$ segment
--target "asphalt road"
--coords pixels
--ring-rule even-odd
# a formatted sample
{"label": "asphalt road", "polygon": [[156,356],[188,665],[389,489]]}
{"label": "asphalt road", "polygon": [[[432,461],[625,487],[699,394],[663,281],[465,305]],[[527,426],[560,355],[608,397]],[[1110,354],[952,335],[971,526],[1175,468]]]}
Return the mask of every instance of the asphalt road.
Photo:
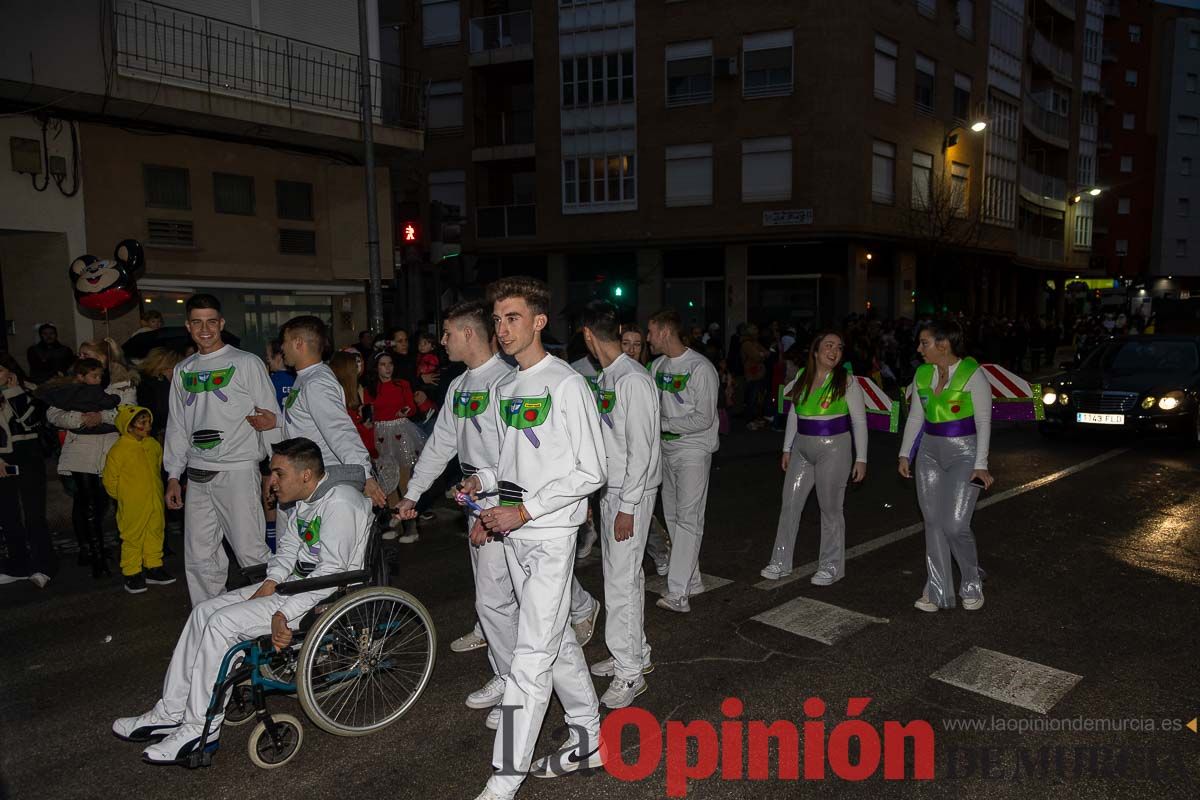
{"label": "asphalt road", "polygon": [[[925,580],[920,530],[848,561],[847,579],[825,589],[800,579],[772,589],[758,588],[774,535],[779,503],[778,433],[738,434],[725,440],[713,470],[702,572],[731,582],[693,599],[691,615],[677,616],[647,604],[647,629],[657,667],[637,704],[660,720],[723,722],[722,700],[735,696],[745,705],[739,721],[823,721],[830,737],[846,719],[848,698],[871,698],[859,719],[892,742],[886,722],[928,721],[933,739],[933,780],[913,780],[913,753],[906,758],[907,780],[885,780],[882,764],[859,783],[828,760],[824,779],[779,780],[773,750],[769,780],[697,779],[687,783],[688,796],[700,798],[792,797],[798,793],[871,797],[1195,797],[1200,789],[1200,735],[1183,726],[1200,714],[1197,619],[1200,608],[1200,477],[1196,453],[1167,444],[1096,440],[1044,441],[1029,426],[1000,428],[994,441],[992,504],[976,513],[974,526],[987,575],[985,608],[924,614],[911,607]],[[448,508],[403,555],[393,580],[426,603],[439,627],[438,663],[429,687],[409,715],[384,732],[360,739],[333,737],[308,724],[302,754],[284,769],[267,773],[251,765],[245,749],[250,727],[226,728],[214,766],[198,771],[143,766],[137,746],[117,741],[108,731],[113,717],[142,712],[153,703],[188,604],[183,582],[130,597],[116,579],[95,582],[71,561],[44,592],[24,583],[0,588],[0,788],[13,798],[245,798],[260,794],[302,798],[474,798],[488,777],[492,734],[462,700],[488,677],[485,653],[453,654],[447,645],[473,623],[470,571],[458,521]],[[848,547],[865,543],[920,522],[912,484],[894,474],[897,437],[875,435],[867,483],[847,493]],[[520,798],[663,798],[668,789],[665,760],[643,780],[628,783],[602,772],[527,782]],[[812,499],[801,526],[796,565],[815,559],[818,514]],[[799,634],[751,619],[788,604],[804,627]],[[576,568],[585,587],[599,597],[602,571],[595,555]],[[554,702],[538,750],[556,743],[561,712]],[[590,662],[606,656],[601,630],[585,651]],[[824,715],[806,716],[804,701],[817,696],[828,705]],[[627,734],[621,757],[631,764],[643,754]],[[271,707],[303,716],[294,699],[278,698]],[[970,689],[990,680],[992,697]],[[1037,665],[1052,668],[1041,685]],[[167,564],[182,575],[179,555]]]}

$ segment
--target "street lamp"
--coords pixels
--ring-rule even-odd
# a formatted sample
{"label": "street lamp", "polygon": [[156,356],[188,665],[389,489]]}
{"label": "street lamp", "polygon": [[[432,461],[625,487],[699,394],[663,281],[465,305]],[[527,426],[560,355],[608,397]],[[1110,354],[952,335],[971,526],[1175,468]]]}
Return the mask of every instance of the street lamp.
{"label": "street lamp", "polygon": [[975,133],[981,133],[987,128],[987,121],[981,118],[971,122],[968,127],[961,123],[956,123],[945,131],[942,146],[943,151],[955,146],[958,144],[958,130],[969,130]]}

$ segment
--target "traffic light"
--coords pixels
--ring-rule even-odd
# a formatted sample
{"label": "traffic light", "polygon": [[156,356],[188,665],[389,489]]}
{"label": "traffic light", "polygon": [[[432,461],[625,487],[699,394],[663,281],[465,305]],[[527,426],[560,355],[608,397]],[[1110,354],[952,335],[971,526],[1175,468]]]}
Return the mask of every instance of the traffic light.
{"label": "traffic light", "polygon": [[405,220],[401,226],[401,241],[403,245],[419,245],[422,241],[420,223],[414,220]]}
{"label": "traffic light", "polygon": [[448,206],[438,201],[432,201],[430,208],[430,227],[431,231],[430,254],[431,263],[436,264],[447,259],[461,255],[462,225],[464,221],[457,206]]}
{"label": "traffic light", "polygon": [[624,288],[619,284],[615,284],[612,289],[612,294],[614,298],[622,298],[624,294]]}

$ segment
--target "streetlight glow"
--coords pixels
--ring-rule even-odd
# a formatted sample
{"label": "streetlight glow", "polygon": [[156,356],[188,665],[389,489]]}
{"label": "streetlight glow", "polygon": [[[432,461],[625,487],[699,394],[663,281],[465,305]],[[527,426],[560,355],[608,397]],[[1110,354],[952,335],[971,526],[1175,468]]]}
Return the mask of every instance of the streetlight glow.
{"label": "streetlight glow", "polygon": [[978,133],[983,131],[986,129],[987,125],[986,121],[982,120],[978,120],[970,126],[972,131]]}
{"label": "streetlight glow", "polygon": [[1099,187],[1094,187],[1088,191],[1088,195],[1089,194],[1094,197],[1100,195],[1102,191]]}

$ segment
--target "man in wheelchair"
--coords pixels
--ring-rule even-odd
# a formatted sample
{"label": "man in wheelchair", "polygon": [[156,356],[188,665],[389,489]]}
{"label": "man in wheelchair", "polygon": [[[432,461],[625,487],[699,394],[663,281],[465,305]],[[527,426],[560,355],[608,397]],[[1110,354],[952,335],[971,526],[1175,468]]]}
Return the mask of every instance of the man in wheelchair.
{"label": "man in wheelchair", "polygon": [[223,657],[233,644],[269,634],[278,650],[290,646],[293,631],[307,612],[331,592],[327,589],[287,595],[275,592],[276,585],[290,579],[307,579],[362,569],[373,520],[371,503],[357,486],[327,477],[320,449],[308,438],[292,438],[272,446],[270,487],[277,497],[284,524],[279,526],[277,552],[268,563],[265,581],[226,593],[194,606],[186,623],[167,670],[161,697],[151,710],[139,716],[116,719],[111,728],[117,737],[131,742],[150,742],[142,757],[151,764],[177,764],[185,762],[189,753],[201,748],[216,750],[223,715],[214,718],[205,743],[200,741],[211,695]]}

